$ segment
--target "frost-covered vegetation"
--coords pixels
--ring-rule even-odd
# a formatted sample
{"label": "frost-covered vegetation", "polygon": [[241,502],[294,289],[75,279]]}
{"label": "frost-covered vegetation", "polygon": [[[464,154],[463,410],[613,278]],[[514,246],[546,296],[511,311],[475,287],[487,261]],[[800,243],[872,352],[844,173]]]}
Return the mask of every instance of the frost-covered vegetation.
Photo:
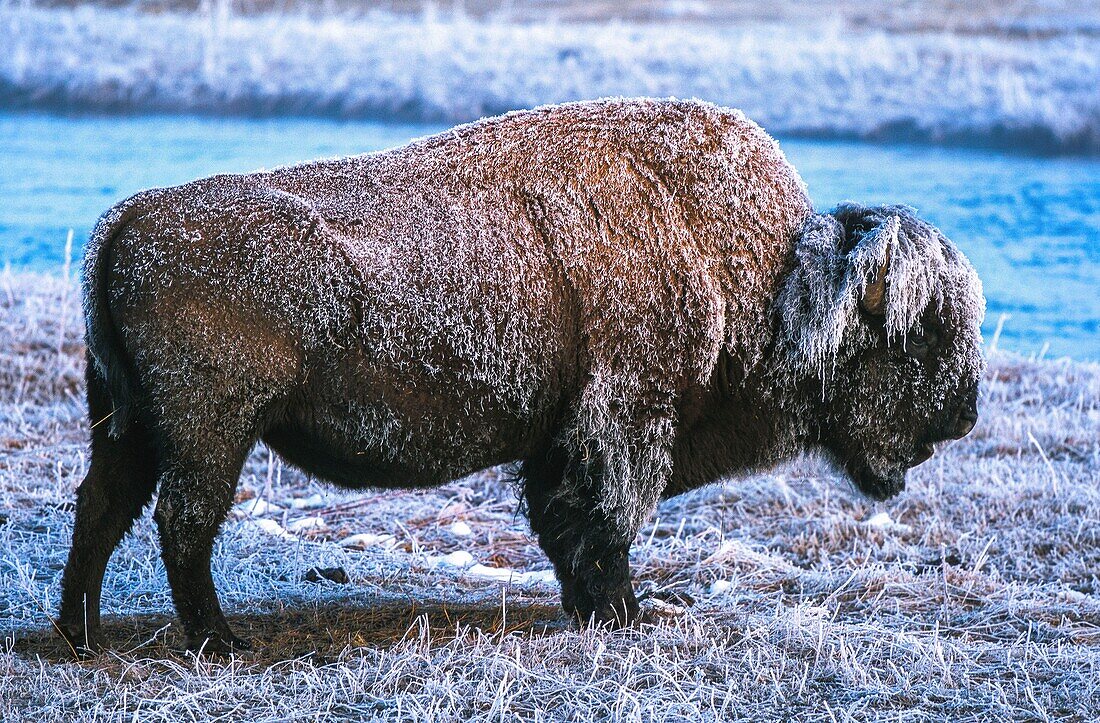
{"label": "frost-covered vegetation", "polygon": [[697,97],[740,108],[774,134],[934,141],[1100,153],[1100,19],[1079,2],[1013,3],[994,12],[978,3],[904,3],[886,12],[873,3],[784,3],[752,14],[731,2],[649,2],[623,14],[613,4],[471,3],[474,13],[413,2],[384,3],[331,2],[322,11],[294,2],[135,2],[119,10],[81,3],[52,8],[13,0],[0,4],[0,103],[6,107],[267,114],[289,113],[457,121],[550,102],[612,95]]}
{"label": "frost-covered vegetation", "polygon": [[[172,652],[180,643],[152,523],[146,515],[116,554],[105,583],[106,629],[115,650],[88,663],[73,663],[50,625],[71,527],[73,490],[88,464],[82,394],[82,330],[75,284],[54,278],[8,273],[0,277],[0,711],[3,720],[204,719],[221,715],[258,721],[295,719],[468,720],[706,720],[741,717],[762,720],[916,719],[926,716],[956,720],[1089,720],[1100,711],[1100,365],[992,356],[980,422],[975,431],[911,473],[909,490],[890,503],[871,504],[820,464],[806,459],[775,473],[716,486],[664,503],[636,542],[632,562],[651,622],[637,630],[615,633],[573,630],[559,611],[557,589],[546,582],[547,561],[529,536],[508,484],[494,471],[425,492],[345,493],[311,481],[259,449],[244,470],[236,512],[225,528],[215,555],[215,574],[232,625],[257,645],[258,653],[228,660],[197,659]],[[313,567],[344,569],[346,584],[309,574]]]}

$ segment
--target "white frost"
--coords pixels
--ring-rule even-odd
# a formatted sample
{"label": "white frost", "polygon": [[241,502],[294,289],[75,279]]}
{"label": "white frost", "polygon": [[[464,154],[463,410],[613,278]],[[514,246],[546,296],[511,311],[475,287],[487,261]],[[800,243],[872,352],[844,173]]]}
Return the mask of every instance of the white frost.
{"label": "white frost", "polygon": [[143,13],[88,5],[46,9],[14,1],[0,6],[0,84],[15,105],[53,103],[71,107],[190,111],[324,112],[341,117],[412,117],[433,121],[465,121],[515,108],[587,97],[644,95],[698,97],[743,108],[774,133],[798,131],[833,135],[981,139],[1009,133],[1064,147],[1100,145],[1100,39],[1073,30],[1021,39],[928,32],[888,33],[834,24],[754,24],[708,27],[691,24],[480,22],[465,16],[425,18],[377,13],[361,17],[282,13],[225,16],[213,27],[204,13]]}

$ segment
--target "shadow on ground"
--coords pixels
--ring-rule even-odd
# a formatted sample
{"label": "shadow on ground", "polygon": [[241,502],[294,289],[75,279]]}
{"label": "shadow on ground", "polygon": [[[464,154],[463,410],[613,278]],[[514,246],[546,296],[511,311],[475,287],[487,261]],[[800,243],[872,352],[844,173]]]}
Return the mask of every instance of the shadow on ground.
{"label": "shadow on ground", "polygon": [[[446,601],[393,599],[370,605],[330,603],[287,607],[273,600],[269,610],[248,614],[226,615],[234,632],[250,641],[254,649],[240,657],[251,662],[271,663],[283,660],[308,658],[319,664],[330,662],[326,657],[350,647],[388,648],[410,638],[433,643],[445,643],[471,636],[490,637],[516,634],[530,638],[566,631],[572,625],[558,606],[508,601],[503,613],[500,604],[451,604]],[[105,617],[102,629],[111,654],[140,658],[182,656],[183,635],[172,617],[162,614]],[[71,651],[53,628],[13,631],[11,650],[20,655],[56,662],[72,660]]]}

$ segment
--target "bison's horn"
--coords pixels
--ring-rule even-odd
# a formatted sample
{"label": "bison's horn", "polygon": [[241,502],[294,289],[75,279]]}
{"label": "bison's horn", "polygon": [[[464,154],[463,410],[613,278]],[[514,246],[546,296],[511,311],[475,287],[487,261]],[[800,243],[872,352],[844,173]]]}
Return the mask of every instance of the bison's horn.
{"label": "bison's horn", "polygon": [[866,286],[859,304],[867,313],[877,316],[885,316],[885,279],[887,274],[889,259],[887,259],[876,272],[874,280]]}
{"label": "bison's horn", "polygon": [[875,273],[874,280],[866,285],[859,305],[868,313],[877,316],[885,316],[886,288],[886,277],[888,273],[890,264],[892,243],[896,241],[899,221],[896,215],[884,224],[887,226],[880,231],[893,238],[887,238],[885,258]]}

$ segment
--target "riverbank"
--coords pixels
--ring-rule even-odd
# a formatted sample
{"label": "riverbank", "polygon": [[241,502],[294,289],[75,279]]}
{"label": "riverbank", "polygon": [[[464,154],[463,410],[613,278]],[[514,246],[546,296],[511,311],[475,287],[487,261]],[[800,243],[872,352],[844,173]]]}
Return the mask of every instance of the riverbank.
{"label": "riverbank", "polygon": [[162,2],[0,3],[0,86],[0,108],[103,113],[189,113],[256,116],[297,115],[345,119],[371,118],[448,124],[541,104],[605,96],[691,96],[741,108],[775,135],[974,146],[1047,154],[1100,155],[1100,13],[1062,2],[1012,8],[974,3],[902,4],[885,11],[874,3],[780,3],[762,12],[729,2],[648,2],[623,12],[613,4],[508,2],[435,5],[411,0],[380,5],[342,0],[326,4],[169,0]]}
{"label": "riverbank", "polygon": [[[548,563],[529,538],[511,490],[495,471],[423,492],[345,493],[310,480],[259,448],[245,466],[236,510],[216,544],[214,571],[230,621],[259,651],[234,661],[197,660],[172,652],[180,642],[149,513],[115,555],[107,577],[104,607],[113,652],[86,663],[72,663],[49,627],[70,535],[73,492],[88,464],[82,402],[83,345],[78,296],[72,283],[54,276],[7,273],[0,274],[0,711],[3,720],[170,720],[245,715],[252,721],[355,718],[386,720],[775,720],[894,719],[923,715],[960,721],[1091,719],[1100,711],[1100,364],[1028,360],[1003,354],[992,355],[977,429],[910,473],[909,489],[891,503],[871,504],[819,463],[805,459],[776,472],[718,485],[666,502],[638,539],[632,559],[636,581],[658,623],[625,633],[576,632],[559,613],[557,587],[545,582]],[[310,567],[342,567],[347,583],[305,581]]]}

